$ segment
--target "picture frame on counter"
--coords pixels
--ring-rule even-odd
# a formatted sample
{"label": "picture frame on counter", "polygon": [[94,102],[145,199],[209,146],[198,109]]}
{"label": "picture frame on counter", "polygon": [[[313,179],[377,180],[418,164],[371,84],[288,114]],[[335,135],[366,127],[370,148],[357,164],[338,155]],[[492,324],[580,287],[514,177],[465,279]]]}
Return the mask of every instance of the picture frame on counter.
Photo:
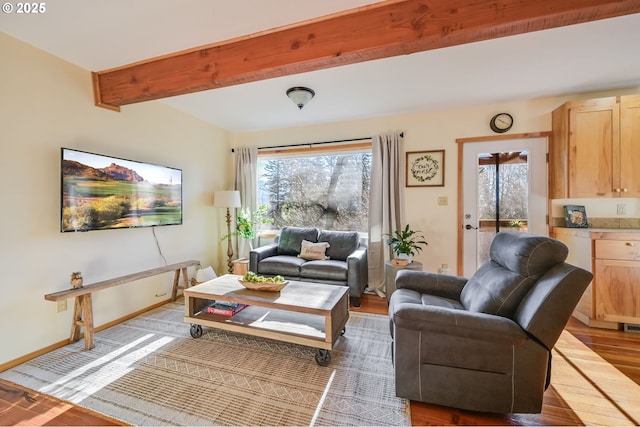
{"label": "picture frame on counter", "polygon": [[588,221],[585,206],[581,205],[563,205],[566,224],[566,228],[588,228]]}

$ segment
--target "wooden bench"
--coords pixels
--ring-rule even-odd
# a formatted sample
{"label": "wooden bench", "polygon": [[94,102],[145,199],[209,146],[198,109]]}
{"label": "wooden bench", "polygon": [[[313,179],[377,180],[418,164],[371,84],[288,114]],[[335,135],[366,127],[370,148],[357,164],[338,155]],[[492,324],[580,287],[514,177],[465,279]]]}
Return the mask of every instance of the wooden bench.
{"label": "wooden bench", "polygon": [[[94,346],[94,330],[91,294],[97,291],[171,271],[175,271],[172,292],[172,302],[177,298],[178,289],[185,289],[189,287],[187,267],[201,265],[196,259],[147,270],[87,285],[80,288],[73,288],[45,295],[44,298],[50,301],[56,301],[75,297],[74,309],[70,339],[70,343],[78,341],[81,336],[80,332],[82,327],[84,327],[85,350],[91,350]],[[183,278],[183,285],[179,285],[179,280],[181,271]]]}

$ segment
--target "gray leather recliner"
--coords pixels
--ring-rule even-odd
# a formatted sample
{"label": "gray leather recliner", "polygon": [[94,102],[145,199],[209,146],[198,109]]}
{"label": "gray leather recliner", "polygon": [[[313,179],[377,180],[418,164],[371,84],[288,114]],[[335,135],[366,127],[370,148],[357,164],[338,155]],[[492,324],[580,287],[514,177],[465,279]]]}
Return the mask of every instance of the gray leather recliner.
{"label": "gray leather recliner", "polygon": [[540,413],[542,406],[543,394],[550,381],[551,351],[584,291],[592,279],[590,272],[564,262],[569,251],[563,243],[548,237],[516,232],[501,232],[496,235],[490,247],[490,259],[469,279],[418,271],[402,270],[396,277],[396,290],[390,299],[389,313],[393,350],[397,397],[475,411],[505,413]]}

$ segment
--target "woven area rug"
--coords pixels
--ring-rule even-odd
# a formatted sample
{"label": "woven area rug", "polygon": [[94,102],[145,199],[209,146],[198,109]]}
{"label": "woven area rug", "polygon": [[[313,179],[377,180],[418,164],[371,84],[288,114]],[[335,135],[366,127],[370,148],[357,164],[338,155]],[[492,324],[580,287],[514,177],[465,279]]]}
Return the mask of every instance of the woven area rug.
{"label": "woven area rug", "polygon": [[205,327],[203,337],[196,339],[190,337],[189,324],[183,322],[184,305],[177,301],[96,334],[94,350],[84,351],[82,341],[63,347],[1,373],[2,378],[136,425],[381,425],[410,425],[409,402],[395,397],[393,365],[391,359],[387,316],[351,312],[345,333],[331,352],[332,360],[328,367],[320,367],[314,360],[315,349]]}

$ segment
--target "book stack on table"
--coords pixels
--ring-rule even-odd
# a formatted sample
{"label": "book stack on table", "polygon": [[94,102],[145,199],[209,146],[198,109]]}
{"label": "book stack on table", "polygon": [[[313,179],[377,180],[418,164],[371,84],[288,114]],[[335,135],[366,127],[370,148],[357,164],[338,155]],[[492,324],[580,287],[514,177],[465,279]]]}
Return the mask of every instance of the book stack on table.
{"label": "book stack on table", "polygon": [[226,316],[233,316],[239,312],[247,306],[246,304],[225,302],[223,301],[216,301],[206,307],[206,312],[209,313]]}

